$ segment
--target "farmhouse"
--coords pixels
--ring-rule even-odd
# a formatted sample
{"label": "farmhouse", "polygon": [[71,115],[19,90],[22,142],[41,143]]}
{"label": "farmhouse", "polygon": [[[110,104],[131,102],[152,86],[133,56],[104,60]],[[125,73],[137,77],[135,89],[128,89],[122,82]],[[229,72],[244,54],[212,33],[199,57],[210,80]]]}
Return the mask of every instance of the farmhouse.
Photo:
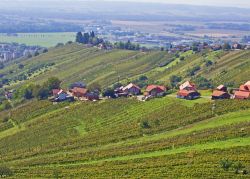
{"label": "farmhouse", "polygon": [[232,96],[228,93],[227,88],[226,86],[222,85],[219,86],[213,91],[212,96],[212,100],[225,99],[230,99],[231,97]]}
{"label": "farmhouse", "polygon": [[151,96],[156,97],[163,96],[166,91],[166,87],[165,86],[153,85],[149,85],[146,89],[145,93],[144,91],[144,96]]}
{"label": "farmhouse", "polygon": [[75,87],[73,89],[69,90],[72,94],[74,97],[78,98],[82,97],[86,97],[86,95],[88,92],[89,91],[85,88]]}
{"label": "farmhouse", "polygon": [[231,95],[230,97],[230,94],[224,91],[216,90],[214,90],[212,96],[212,100],[225,99],[230,99]]}
{"label": "farmhouse", "polygon": [[65,90],[59,89],[53,89],[52,92],[53,97],[49,99],[52,101],[57,102],[69,101],[73,101],[74,100],[73,96],[71,96],[64,91]]}
{"label": "farmhouse", "polygon": [[178,93],[177,94],[177,98],[191,100],[200,98],[201,95],[200,94],[197,90],[196,85],[193,83],[189,81],[186,81],[186,82],[182,84],[179,88],[180,89]]}
{"label": "farmhouse", "polygon": [[129,95],[137,95],[141,94],[141,90],[140,87],[132,83],[130,83],[130,84],[122,88],[122,92]]}
{"label": "farmhouse", "polygon": [[250,81],[247,82],[243,85],[241,85],[238,91],[235,91],[234,98],[235,99],[250,99]]}
{"label": "farmhouse", "polygon": [[191,90],[190,91],[186,90],[180,90],[177,94],[177,98],[189,100],[192,100],[200,98],[200,96],[201,96],[199,92]]}
{"label": "farmhouse", "polygon": [[196,87],[197,86],[193,83],[189,81],[187,81],[180,86],[180,90],[195,91],[197,90]]}

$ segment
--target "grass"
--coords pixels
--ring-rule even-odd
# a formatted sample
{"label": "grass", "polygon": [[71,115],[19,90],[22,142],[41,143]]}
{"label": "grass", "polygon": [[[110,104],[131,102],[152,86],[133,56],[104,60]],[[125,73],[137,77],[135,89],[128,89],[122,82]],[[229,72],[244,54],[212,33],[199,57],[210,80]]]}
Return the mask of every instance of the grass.
{"label": "grass", "polygon": [[65,33],[18,33],[17,36],[9,36],[5,34],[0,34],[0,42],[4,42],[11,43],[15,42],[16,43],[22,43],[28,45],[36,45],[44,47],[52,47],[59,43],[65,43],[69,41],[74,41],[75,39],[75,33],[71,32],[67,32]]}

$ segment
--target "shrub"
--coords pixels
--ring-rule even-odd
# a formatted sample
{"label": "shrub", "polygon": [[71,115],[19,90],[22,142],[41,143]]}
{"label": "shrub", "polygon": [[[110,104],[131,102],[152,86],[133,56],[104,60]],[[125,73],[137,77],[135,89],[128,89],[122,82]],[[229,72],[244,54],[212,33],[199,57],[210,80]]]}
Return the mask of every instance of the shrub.
{"label": "shrub", "polygon": [[220,163],[222,168],[226,171],[227,171],[232,167],[233,163],[234,162],[227,160],[229,159],[223,159],[225,160],[221,160]]}
{"label": "shrub", "polygon": [[150,128],[149,122],[147,121],[142,121],[141,126],[142,128],[146,129]]}
{"label": "shrub", "polygon": [[0,166],[0,176],[1,178],[6,177],[8,177],[13,175],[13,171],[7,167],[3,166]]}

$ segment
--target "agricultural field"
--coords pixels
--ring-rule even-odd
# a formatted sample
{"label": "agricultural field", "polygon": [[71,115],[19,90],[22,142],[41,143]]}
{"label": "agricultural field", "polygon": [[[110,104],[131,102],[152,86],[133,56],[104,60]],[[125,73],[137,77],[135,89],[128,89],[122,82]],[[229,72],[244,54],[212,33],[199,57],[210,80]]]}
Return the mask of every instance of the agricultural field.
{"label": "agricultural field", "polygon": [[[86,82],[87,84],[98,83],[104,88],[110,86],[119,81],[125,84],[132,80],[136,80],[142,75],[147,76],[150,81],[159,82],[168,85],[170,84],[170,79],[173,75],[182,77],[182,81],[189,80],[197,81],[201,77],[205,78],[211,86],[217,86],[221,84],[226,84],[233,88],[237,88],[241,84],[249,80],[250,75],[250,51],[217,51],[215,52],[211,51],[199,53],[194,53],[190,51],[176,55],[161,51],[151,51],[147,52],[123,50],[114,49],[109,51],[103,50],[93,47],[90,48],[82,45],[74,44],[69,44],[61,47],[50,48],[49,52],[30,59],[17,60],[9,64],[7,64],[5,68],[0,70],[2,77],[6,83],[6,87],[11,89],[23,84],[32,82],[40,84],[52,76],[57,77],[62,80],[62,86],[66,87],[71,83],[78,81]],[[20,64],[24,65],[24,68],[17,68]]]}
{"label": "agricultural field", "polygon": [[[216,102],[216,108],[213,113],[212,109],[213,103],[209,100],[186,106],[186,101],[178,100],[170,96],[145,102],[140,102],[133,99],[122,99],[101,101],[96,103],[85,102],[65,103],[54,105],[45,101],[32,101],[17,108],[0,113],[1,118],[8,118],[7,122],[1,122],[1,126],[8,123],[13,125],[0,130],[0,155],[1,159],[0,166],[5,166],[12,170],[14,178],[25,178],[29,177],[36,178],[56,178],[60,177],[69,178],[105,178],[109,177],[142,178],[218,178],[249,178],[249,174],[244,174],[240,171],[249,171],[250,167],[248,151],[250,142],[250,101],[238,101],[228,100]],[[235,164],[240,162],[241,166],[238,174],[233,164],[229,169],[223,168],[222,162],[227,160]]]}
{"label": "agricultural field", "polygon": [[[200,90],[202,98],[191,101],[176,99],[174,94],[144,102],[132,98],[106,99],[95,102],[82,102],[78,101],[71,103],[66,102],[54,104],[46,100],[34,100],[25,101],[13,108],[0,112],[0,172],[7,172],[13,178],[159,178],[250,178],[250,160],[249,156],[250,144],[250,100],[239,100],[210,101],[211,89]],[[184,80],[194,80],[200,76],[205,77],[215,86],[225,82],[236,87],[250,78],[250,51],[224,51],[195,53],[191,51],[179,54],[169,54],[163,51],[151,51],[145,52],[113,49],[108,51],[76,44],[68,44],[60,47],[50,48],[48,53],[44,53],[32,58],[13,61],[5,66],[0,72],[9,83],[4,86],[10,89],[16,89],[23,85],[31,83],[40,84],[46,81],[49,77],[54,76],[62,80],[62,87],[67,88],[69,84],[78,81],[82,81],[88,84],[99,83],[103,89],[119,81],[125,84],[142,76],[147,76],[149,80],[165,84],[169,84],[171,76],[175,75],[179,76]],[[189,74],[199,64],[199,69]],[[23,67],[19,68],[21,63]]]}
{"label": "agricultural field", "polygon": [[10,35],[4,34],[0,34],[0,42],[13,43],[13,42],[18,43],[29,45],[33,45],[35,46],[37,45],[43,47],[54,47],[56,44],[61,43],[65,43],[69,41],[74,41],[75,39],[75,33],[71,32],[67,32],[69,33],[19,33]]}

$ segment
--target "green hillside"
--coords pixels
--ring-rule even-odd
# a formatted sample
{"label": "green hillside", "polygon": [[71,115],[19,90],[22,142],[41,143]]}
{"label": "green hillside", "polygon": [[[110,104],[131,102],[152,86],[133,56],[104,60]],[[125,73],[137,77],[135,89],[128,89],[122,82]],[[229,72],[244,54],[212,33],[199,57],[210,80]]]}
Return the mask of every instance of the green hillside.
{"label": "green hillside", "polygon": [[[0,176],[9,174],[13,178],[171,178],[250,178],[250,100],[232,100],[212,101],[206,97],[192,101],[176,99],[174,94],[144,102],[131,98],[107,99],[95,102],[78,101],[70,103],[62,103],[54,104],[46,100],[33,100],[25,101],[11,109],[0,112]],[[74,44],[54,48],[45,53],[33,58],[19,60],[10,63],[0,70],[3,79],[8,80],[10,89],[17,88],[26,83],[33,83],[40,84],[53,75],[63,80],[62,86],[66,88],[70,83],[77,81],[83,81],[89,84],[96,82],[103,87],[111,86],[119,80],[124,84],[143,75],[147,76],[150,81],[168,84],[171,76],[176,75],[181,77],[183,81],[187,79],[197,80],[202,76],[215,86],[225,82],[233,88],[244,82],[250,80],[250,51],[224,51],[195,53],[191,51],[179,54],[170,54],[160,51],[152,51],[148,52],[117,50],[107,51]],[[210,95],[210,90],[202,91],[202,96]]]}
{"label": "green hillside", "polygon": [[[142,75],[146,75],[151,81],[160,81],[167,84],[169,83],[169,78],[174,75],[182,76],[182,80],[189,79],[194,79],[198,76],[206,77],[215,86],[223,83],[227,83],[235,87],[250,79],[250,51],[210,52],[206,52],[195,54],[190,51],[178,55],[185,58],[181,60],[174,55],[159,51],[143,52],[136,51],[118,50],[105,51],[94,48],[89,48],[75,44],[51,49],[48,53],[42,54],[33,58],[14,62],[0,71],[4,79],[8,81],[12,87],[22,83],[31,82],[40,83],[46,81],[50,76],[55,76],[64,81],[62,86],[66,87],[71,83],[77,81],[84,81],[89,84],[96,82],[104,87],[109,86],[115,83],[119,80],[124,83],[137,79]],[[199,71],[195,71],[193,75],[187,74],[198,66]],[[23,64],[24,68],[18,68],[19,64]],[[208,61],[213,64],[206,65]],[[165,63],[165,66],[160,65]]]}
{"label": "green hillside", "polygon": [[131,99],[123,99],[103,101],[96,103],[63,103],[55,105],[45,101],[33,101],[11,111],[1,112],[1,118],[9,117],[9,123],[1,123],[0,142],[0,153],[1,159],[0,166],[7,166],[13,171],[15,178],[47,178],[51,177],[80,178],[107,178],[111,177],[140,178],[221,178],[249,178],[249,174],[236,174],[233,166],[228,170],[223,169],[221,162],[227,159],[235,163],[239,162],[244,166],[240,170],[250,171],[249,153],[250,141],[250,101],[233,101],[229,100],[216,102],[216,108],[213,114],[212,109],[212,103],[204,101],[200,104],[186,105],[187,102],[168,97],[145,102],[141,102]]}

